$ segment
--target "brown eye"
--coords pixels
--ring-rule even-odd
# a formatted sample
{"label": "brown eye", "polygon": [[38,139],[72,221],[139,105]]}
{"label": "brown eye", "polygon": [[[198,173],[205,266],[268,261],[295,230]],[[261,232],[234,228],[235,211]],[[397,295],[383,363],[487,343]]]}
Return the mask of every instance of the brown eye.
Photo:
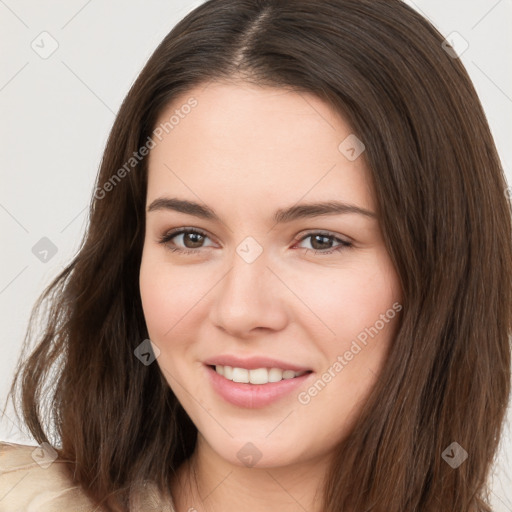
{"label": "brown eye", "polygon": [[174,230],[165,234],[159,239],[159,243],[163,244],[173,252],[182,252],[186,253],[199,252],[198,250],[208,246],[204,245],[205,240],[210,238],[206,234],[198,230],[189,228],[187,229]]}
{"label": "brown eye", "polygon": [[[312,250],[319,254],[330,254],[336,251],[340,251],[348,247],[352,247],[352,243],[343,240],[330,233],[309,233],[300,240],[300,242],[310,239],[310,247],[302,247],[308,250]],[[332,245],[336,243],[337,241],[339,245]]]}
{"label": "brown eye", "polygon": [[201,246],[204,241],[204,239],[203,235],[193,232],[189,232],[191,233],[186,233],[182,235],[183,237],[183,241],[184,245],[188,248],[197,248]]}

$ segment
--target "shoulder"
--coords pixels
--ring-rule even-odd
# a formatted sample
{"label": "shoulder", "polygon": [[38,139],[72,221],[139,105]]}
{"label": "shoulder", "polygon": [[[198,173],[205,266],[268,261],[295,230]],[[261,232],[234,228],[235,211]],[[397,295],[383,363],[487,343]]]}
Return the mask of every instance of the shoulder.
{"label": "shoulder", "polygon": [[[43,447],[18,444],[0,441],[0,512],[101,512],[100,508],[94,506],[78,485],[72,481],[66,461],[59,459],[54,449],[49,445]],[[136,512],[175,512],[171,496],[163,497],[154,483],[147,481],[142,485],[134,488],[134,492],[130,496],[130,510]]]}
{"label": "shoulder", "polygon": [[55,512],[65,510],[71,512],[91,512],[96,509],[78,486],[72,482],[66,462],[59,459],[55,451],[50,445],[43,447],[18,444],[0,441],[0,512]]}

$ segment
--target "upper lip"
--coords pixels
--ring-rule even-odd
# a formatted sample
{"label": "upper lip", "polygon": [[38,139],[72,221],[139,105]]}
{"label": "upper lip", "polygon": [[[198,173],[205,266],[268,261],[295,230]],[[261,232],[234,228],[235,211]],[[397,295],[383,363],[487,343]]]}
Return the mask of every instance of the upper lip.
{"label": "upper lip", "polygon": [[294,364],[263,356],[255,356],[244,358],[227,354],[213,357],[203,362],[207,365],[211,365],[216,366],[216,365],[236,367],[247,369],[270,368],[278,368],[284,370],[292,370],[297,372],[310,370],[309,368]]}

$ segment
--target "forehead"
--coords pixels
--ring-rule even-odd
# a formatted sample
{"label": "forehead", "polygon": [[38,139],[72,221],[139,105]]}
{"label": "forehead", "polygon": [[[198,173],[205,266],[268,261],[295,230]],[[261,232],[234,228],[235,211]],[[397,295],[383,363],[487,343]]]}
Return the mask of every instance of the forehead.
{"label": "forehead", "polygon": [[241,83],[212,82],[206,85],[200,85],[174,99],[160,115],[156,127],[160,127],[160,140],[156,139],[149,156],[148,201],[159,192],[170,191],[189,197],[195,194],[206,202],[206,196],[221,195],[242,205],[246,201],[258,201],[262,205],[272,200],[287,204],[295,202],[306,195],[308,200],[346,199],[368,209],[373,208],[369,177],[363,157],[350,161],[338,146],[353,134],[350,127],[339,114],[313,94]]}

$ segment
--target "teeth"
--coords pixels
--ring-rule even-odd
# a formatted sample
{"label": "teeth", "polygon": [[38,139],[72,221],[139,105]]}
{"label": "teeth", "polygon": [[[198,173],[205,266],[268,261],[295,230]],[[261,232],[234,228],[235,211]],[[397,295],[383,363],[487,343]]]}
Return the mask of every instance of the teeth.
{"label": "teeth", "polygon": [[[231,380],[233,380],[233,368],[229,366],[224,366],[223,369],[223,375],[226,379]],[[217,369],[217,367],[216,366],[216,371],[222,375]]]}
{"label": "teeth", "polygon": [[268,382],[279,382],[283,377],[283,371],[280,369],[276,368],[272,368],[268,370]]}
{"label": "teeth", "polygon": [[284,370],[277,368],[262,368],[247,370],[249,369],[228,366],[216,365],[215,369],[217,373],[234,382],[257,384],[265,384],[273,382],[278,382],[284,379],[291,379],[302,375],[307,372],[305,371],[296,372],[292,370]]}
{"label": "teeth", "polygon": [[268,378],[268,370],[265,368],[262,368],[258,369],[253,369],[248,371],[249,377],[249,382],[252,384],[263,384],[268,383],[269,379]]}
{"label": "teeth", "polygon": [[233,382],[248,383],[249,383],[249,371],[245,369],[234,367],[232,373],[232,378]]}

